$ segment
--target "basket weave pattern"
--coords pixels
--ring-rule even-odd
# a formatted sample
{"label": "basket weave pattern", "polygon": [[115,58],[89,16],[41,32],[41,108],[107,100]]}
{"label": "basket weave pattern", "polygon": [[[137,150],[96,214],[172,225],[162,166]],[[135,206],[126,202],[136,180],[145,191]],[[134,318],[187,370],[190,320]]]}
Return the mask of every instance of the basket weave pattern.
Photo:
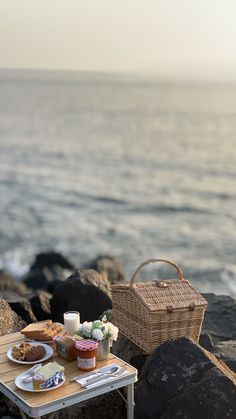
{"label": "basket weave pattern", "polygon": [[[198,343],[207,302],[183,277],[182,270],[173,262],[161,259],[151,259],[141,264],[133,275],[129,284],[114,285],[111,287],[113,304],[113,310],[115,323],[123,333],[146,353],[150,353],[158,346],[167,340],[174,339],[184,336],[192,339]],[[153,262],[165,262],[175,267],[179,278],[178,280],[156,281],[135,284],[136,276],[141,268],[147,264]]]}

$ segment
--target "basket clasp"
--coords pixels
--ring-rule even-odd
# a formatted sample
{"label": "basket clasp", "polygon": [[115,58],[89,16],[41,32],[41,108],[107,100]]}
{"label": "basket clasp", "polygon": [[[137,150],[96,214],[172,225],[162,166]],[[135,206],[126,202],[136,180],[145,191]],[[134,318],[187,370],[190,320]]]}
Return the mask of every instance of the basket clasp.
{"label": "basket clasp", "polygon": [[168,285],[165,281],[159,281],[157,280],[155,281],[157,286],[162,288],[166,288],[169,287],[169,283]]}

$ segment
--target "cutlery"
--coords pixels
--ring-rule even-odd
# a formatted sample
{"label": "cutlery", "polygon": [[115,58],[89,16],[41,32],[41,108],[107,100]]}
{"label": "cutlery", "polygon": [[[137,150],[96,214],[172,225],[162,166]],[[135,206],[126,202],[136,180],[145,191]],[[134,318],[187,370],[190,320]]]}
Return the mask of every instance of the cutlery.
{"label": "cutlery", "polygon": [[125,370],[126,369],[122,368],[117,372],[113,373],[104,373],[100,375],[100,376],[93,379],[87,380],[82,386],[82,387],[91,385],[105,378],[110,378],[108,377],[114,378],[120,376],[118,375],[122,375]]}
{"label": "cutlery", "polygon": [[85,383],[85,385],[86,385],[93,382],[94,380],[102,378],[104,376],[110,374],[108,375],[112,375],[114,374],[118,371],[119,367],[117,366],[113,366],[110,370],[103,372],[99,372],[99,376],[97,377],[92,377],[87,379]]}
{"label": "cutlery", "polygon": [[[92,379],[96,378],[92,376],[99,374],[100,374],[99,376],[100,378],[100,375],[105,373],[108,374],[106,373],[111,373],[111,374],[118,370],[120,368],[117,366],[112,366],[111,368],[106,371],[97,371],[97,372],[95,371],[87,376],[89,377],[91,376],[90,380],[91,379]],[[70,379],[69,378],[69,382],[72,382],[83,378],[83,376],[79,375],[80,376],[76,376]],[[90,379],[88,377],[88,380],[87,381]],[[85,376],[84,378],[86,378]]]}

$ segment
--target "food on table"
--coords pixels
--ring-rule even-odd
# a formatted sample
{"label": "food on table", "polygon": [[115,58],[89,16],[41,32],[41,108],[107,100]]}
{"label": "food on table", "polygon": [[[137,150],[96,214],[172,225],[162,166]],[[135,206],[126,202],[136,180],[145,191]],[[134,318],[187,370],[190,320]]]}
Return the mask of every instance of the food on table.
{"label": "food on table", "polygon": [[40,345],[34,346],[29,344],[29,343],[24,342],[18,346],[14,346],[12,349],[12,356],[17,360],[23,361],[30,362],[36,361],[42,359],[46,353],[46,352],[44,347]]}
{"label": "food on table", "polygon": [[46,352],[45,348],[43,346],[39,345],[35,346],[32,346],[26,353],[25,357],[25,361],[30,362],[36,361],[43,358],[45,356]]}
{"label": "food on table", "polygon": [[45,382],[45,378],[44,378],[43,374],[38,373],[36,374],[32,377],[33,389],[35,390],[39,390],[42,388],[39,386]]}
{"label": "food on table", "polygon": [[26,353],[31,349],[31,345],[27,343],[24,342],[18,346],[14,346],[12,349],[12,354],[13,358],[18,359],[16,360],[24,361],[25,359]]}
{"label": "food on table", "polygon": [[60,337],[55,337],[56,347],[57,352],[59,356],[68,361],[72,361],[76,359],[77,355],[76,349],[75,346],[75,342],[72,338],[66,337],[62,337],[58,336]]}
{"label": "food on table", "polygon": [[23,329],[22,328],[21,332],[26,338],[31,339],[42,341],[52,341],[54,336],[55,336],[63,330],[63,326],[51,321],[52,320],[47,320],[47,321],[31,323]]}
{"label": "food on table", "polygon": [[97,352],[98,342],[88,339],[86,340],[81,340],[76,342],[77,358],[77,362],[78,368],[82,371],[91,371],[95,369],[96,367],[96,358]]}
{"label": "food on table", "polygon": [[36,374],[32,377],[33,387],[34,390],[39,390],[48,388],[53,387],[59,384],[64,378],[64,367],[60,365],[56,362],[50,362],[39,369],[38,368]]}

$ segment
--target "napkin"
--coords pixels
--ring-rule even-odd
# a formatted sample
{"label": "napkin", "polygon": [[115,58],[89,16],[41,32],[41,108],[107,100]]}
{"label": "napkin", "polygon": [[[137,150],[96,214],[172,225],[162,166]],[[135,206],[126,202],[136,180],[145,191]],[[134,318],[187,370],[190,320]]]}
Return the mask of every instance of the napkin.
{"label": "napkin", "polygon": [[[120,377],[127,372],[121,367],[120,367],[116,364],[111,364],[111,365],[98,369],[92,374],[88,375],[85,376],[87,377],[80,378],[75,382],[79,383],[82,387],[89,388],[93,388],[99,385],[110,382],[116,378]],[[118,367],[117,371],[116,371],[115,375],[109,375],[101,377],[101,379],[95,383],[92,384],[86,383],[88,379],[98,378],[101,374],[99,373],[104,373],[109,372],[112,367]],[[121,373],[121,369],[122,371],[123,369],[122,374]]]}
{"label": "napkin", "polygon": [[51,388],[58,385],[60,382],[64,380],[64,371],[62,371],[55,373],[52,377],[48,378],[41,386],[41,388],[46,389]]}

